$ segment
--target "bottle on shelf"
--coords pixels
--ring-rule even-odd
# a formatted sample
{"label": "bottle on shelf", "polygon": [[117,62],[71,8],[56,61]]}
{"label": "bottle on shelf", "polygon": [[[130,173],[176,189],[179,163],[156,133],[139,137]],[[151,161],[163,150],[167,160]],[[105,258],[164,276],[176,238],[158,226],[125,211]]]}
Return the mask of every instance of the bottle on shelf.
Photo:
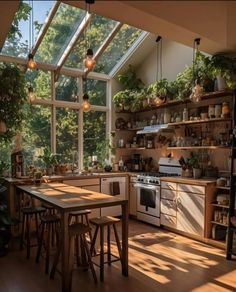
{"label": "bottle on shelf", "polygon": [[121,156],[120,159],[118,163],[119,167],[119,171],[124,171],[124,162]]}

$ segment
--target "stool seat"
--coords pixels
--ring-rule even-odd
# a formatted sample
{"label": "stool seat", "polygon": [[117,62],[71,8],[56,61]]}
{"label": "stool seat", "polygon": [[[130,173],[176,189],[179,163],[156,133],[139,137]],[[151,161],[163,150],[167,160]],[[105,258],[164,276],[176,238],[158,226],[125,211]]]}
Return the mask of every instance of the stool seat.
{"label": "stool seat", "polygon": [[60,218],[56,215],[45,215],[47,216],[42,216],[41,218],[41,222],[46,223],[55,223],[60,222]]}
{"label": "stool seat", "polygon": [[50,210],[54,209],[54,206],[47,204],[42,204],[42,208],[43,207]]}
{"label": "stool seat", "polygon": [[76,223],[69,226],[69,236],[70,236],[80,235],[88,232],[92,229],[90,227],[82,223]]}
{"label": "stool seat", "polygon": [[37,214],[42,213],[46,211],[46,209],[42,207],[24,207],[22,208],[21,209],[22,213],[25,214],[30,214],[28,215],[39,213]]}
{"label": "stool seat", "polygon": [[83,210],[79,211],[73,211],[68,214],[71,216],[76,216],[87,215],[91,213],[91,210]]}
{"label": "stool seat", "polygon": [[112,225],[116,223],[120,222],[120,219],[114,217],[108,216],[104,216],[102,217],[94,218],[90,219],[90,221],[93,225],[98,226],[103,226]]}

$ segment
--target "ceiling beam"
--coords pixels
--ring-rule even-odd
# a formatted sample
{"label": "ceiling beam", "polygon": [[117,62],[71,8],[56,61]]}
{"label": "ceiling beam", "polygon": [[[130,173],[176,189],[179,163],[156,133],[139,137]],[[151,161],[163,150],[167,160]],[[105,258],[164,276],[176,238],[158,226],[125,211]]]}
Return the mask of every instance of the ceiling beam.
{"label": "ceiling beam", "polygon": [[36,54],[37,50],[41,43],[43,39],[46,34],[51,23],[60,5],[60,2],[62,1],[57,1],[52,8],[49,13],[42,28],[41,29],[36,41],[34,45],[31,50],[31,52],[33,55],[34,56]]}
{"label": "ceiling beam", "polygon": [[60,58],[57,64],[57,68],[55,74],[55,80],[58,80],[61,69],[66,61],[71,52],[77,43],[77,42],[84,31],[89,24],[92,19],[93,15],[87,12],[84,18],[74,34],[64,52]]}
{"label": "ceiling beam", "polygon": [[1,10],[0,25],[1,29],[0,30],[0,51],[1,51],[11,27],[13,20],[19,8],[20,1],[0,1],[0,12]]}

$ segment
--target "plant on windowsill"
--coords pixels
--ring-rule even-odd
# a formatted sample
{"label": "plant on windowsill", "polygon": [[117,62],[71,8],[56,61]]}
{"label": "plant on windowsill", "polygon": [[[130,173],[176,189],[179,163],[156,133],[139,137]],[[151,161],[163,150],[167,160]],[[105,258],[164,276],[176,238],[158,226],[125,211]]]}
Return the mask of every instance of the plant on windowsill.
{"label": "plant on windowsill", "polygon": [[53,173],[54,166],[58,163],[57,162],[56,155],[52,153],[49,147],[45,147],[43,153],[44,151],[43,155],[40,155],[39,157],[44,163],[46,167],[46,174],[48,175],[52,175]]}

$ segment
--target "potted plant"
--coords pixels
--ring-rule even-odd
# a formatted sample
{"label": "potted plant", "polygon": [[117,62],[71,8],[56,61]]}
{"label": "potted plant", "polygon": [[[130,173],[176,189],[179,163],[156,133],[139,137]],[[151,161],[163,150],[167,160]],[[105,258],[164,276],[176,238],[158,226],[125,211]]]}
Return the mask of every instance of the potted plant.
{"label": "potted plant", "polygon": [[199,162],[200,158],[198,154],[199,153],[193,152],[190,153],[190,158],[187,158],[187,164],[191,169],[192,167],[193,173],[194,180],[195,179],[197,179],[201,177],[201,168]]}
{"label": "potted plant", "polygon": [[144,84],[141,79],[136,76],[136,73],[134,67],[131,65],[129,65],[128,69],[123,73],[119,75],[118,74],[118,79],[121,84],[123,85],[124,89],[138,89],[138,90],[143,88],[144,86]]}
{"label": "potted plant", "polygon": [[169,84],[167,80],[167,79],[164,78],[149,85],[148,90],[147,89],[148,93],[150,99],[153,104],[157,105],[165,101],[167,98],[169,91]]}
{"label": "potted plant", "polygon": [[53,173],[53,169],[55,165],[56,163],[57,165],[57,160],[55,154],[52,153],[49,147],[45,147],[47,148],[44,148],[44,152],[42,156],[41,154],[39,157],[44,163],[46,168],[46,174],[48,175],[52,175]]}

